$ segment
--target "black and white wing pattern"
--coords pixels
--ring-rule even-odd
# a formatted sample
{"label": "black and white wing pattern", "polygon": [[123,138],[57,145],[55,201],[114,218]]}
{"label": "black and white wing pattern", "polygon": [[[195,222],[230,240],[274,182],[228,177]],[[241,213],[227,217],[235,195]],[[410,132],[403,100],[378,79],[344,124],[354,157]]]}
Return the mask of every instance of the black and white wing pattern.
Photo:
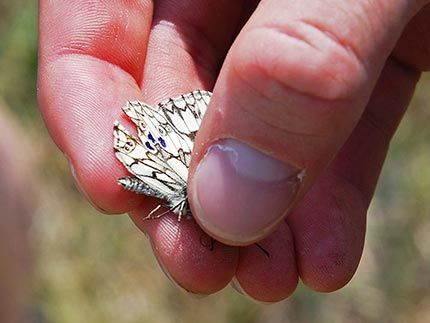
{"label": "black and white wing pattern", "polygon": [[[165,200],[170,210],[181,216],[191,214],[188,206],[186,189],[188,173],[195,137],[211,97],[211,93],[207,91],[198,90],[166,100],[154,107],[138,101],[129,101],[123,109],[124,113],[137,125],[137,137],[132,136],[120,123],[114,122],[114,150],[117,157],[133,176],[121,178],[117,181],[126,189]],[[149,218],[154,218],[151,213]]]}

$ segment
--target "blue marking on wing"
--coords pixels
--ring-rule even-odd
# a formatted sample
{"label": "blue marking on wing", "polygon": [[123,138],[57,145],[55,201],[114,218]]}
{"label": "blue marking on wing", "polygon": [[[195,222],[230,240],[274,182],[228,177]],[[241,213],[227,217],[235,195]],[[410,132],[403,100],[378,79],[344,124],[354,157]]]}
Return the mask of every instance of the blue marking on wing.
{"label": "blue marking on wing", "polygon": [[152,134],[150,133],[148,133],[148,137],[147,135],[148,139],[149,139],[153,142],[151,143],[155,143],[156,141]]}
{"label": "blue marking on wing", "polygon": [[161,137],[160,138],[159,136],[158,141],[164,149],[165,147],[166,149],[166,144],[165,140]]}
{"label": "blue marking on wing", "polygon": [[152,145],[149,143],[151,142],[146,141],[145,144],[146,147],[151,150],[154,150],[154,146],[153,148]]}

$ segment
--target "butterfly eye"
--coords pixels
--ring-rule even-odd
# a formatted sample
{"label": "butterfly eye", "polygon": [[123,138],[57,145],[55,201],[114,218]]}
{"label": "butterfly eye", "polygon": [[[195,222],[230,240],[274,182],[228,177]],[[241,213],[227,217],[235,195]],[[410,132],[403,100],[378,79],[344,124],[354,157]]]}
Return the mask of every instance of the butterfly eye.
{"label": "butterfly eye", "polygon": [[125,152],[129,153],[130,152],[135,148],[135,142],[133,140],[129,139],[125,142],[125,143],[123,148]]}

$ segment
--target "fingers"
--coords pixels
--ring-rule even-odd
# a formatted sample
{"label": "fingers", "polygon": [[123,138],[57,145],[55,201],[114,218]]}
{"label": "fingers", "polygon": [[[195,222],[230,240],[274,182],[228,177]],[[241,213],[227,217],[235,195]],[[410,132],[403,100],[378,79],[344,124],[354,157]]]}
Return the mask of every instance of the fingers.
{"label": "fingers", "polygon": [[42,0],[40,4],[40,23],[38,93],[42,114],[53,139],[69,159],[72,170],[81,189],[98,208],[113,213],[126,211],[142,201],[142,198],[126,192],[116,184],[117,178],[126,175],[126,171],[115,158],[112,152],[112,123],[121,116],[121,108],[127,100],[143,99],[138,84],[141,79],[152,15],[152,1],[117,2],[113,1],[50,1]]}
{"label": "fingers", "polygon": [[[307,194],[302,201],[268,238],[260,242],[271,254],[270,260],[264,259],[251,245],[240,249],[240,259],[236,278],[243,293],[257,300],[264,301],[274,301],[288,296],[293,290],[294,267],[288,267],[295,263],[289,256],[293,244],[290,237],[292,232],[294,239],[295,257],[301,280],[314,290],[328,292],[341,288],[351,279],[358,265],[362,253],[366,222],[366,212],[370,201],[392,136],[409,102],[418,78],[418,73],[394,60],[389,60],[380,78],[362,118],[344,146],[326,171]],[[266,243],[271,240],[276,246]],[[271,255],[275,249],[275,258]]]}
{"label": "fingers", "polygon": [[296,246],[298,266],[302,280],[313,289],[323,291],[333,291],[345,285],[352,278],[360,259],[365,231],[365,220],[367,207],[373,192],[389,142],[408,103],[419,75],[416,70],[425,70],[430,63],[426,48],[430,48],[430,39],[426,34],[430,11],[428,4],[408,25],[394,51],[393,58],[388,61],[370,101],[358,125],[330,167],[287,220],[294,233]]}
{"label": "fingers", "polygon": [[418,73],[393,60],[389,60],[379,80],[378,84],[360,121],[350,137],[328,169],[287,219],[288,223],[293,231],[300,276],[304,283],[316,290],[328,292],[342,287],[351,279],[358,265],[362,252],[365,234],[366,214],[391,139],[408,105],[419,77]]}
{"label": "fingers", "polygon": [[240,248],[240,256],[235,278],[232,285],[240,292],[255,300],[263,302],[276,302],[285,299],[293,293],[298,283],[298,275],[296,265],[293,238],[288,225],[284,222],[268,237],[256,244]]}
{"label": "fingers", "polygon": [[267,235],[281,220],[292,206],[324,170],[351,133],[362,113],[385,60],[407,21],[416,11],[416,3],[401,1],[357,1],[353,3],[333,0],[321,2],[309,1],[292,1],[280,2],[267,0],[262,2],[231,48],[218,79],[211,104],[196,141],[196,150],[191,169],[189,190],[192,208],[197,220],[206,232],[227,244],[244,245],[258,240]]}
{"label": "fingers", "polygon": [[172,96],[179,95],[197,89],[211,90],[219,69],[238,27],[245,5],[240,1],[233,2],[224,0],[220,1],[165,1],[157,1],[154,11],[154,18],[142,85],[146,100],[155,103]]}
{"label": "fingers", "polygon": [[238,249],[234,247],[224,245],[212,239],[203,232],[198,226],[195,221],[184,219],[179,223],[176,215],[163,216],[160,220],[153,220],[143,221],[143,214],[148,214],[151,209],[147,207],[130,213],[131,217],[135,223],[142,231],[146,233],[148,238],[151,243],[155,256],[162,270],[172,282],[185,291],[195,294],[205,295],[213,293],[224,288],[234,275],[238,260]]}
{"label": "fingers", "polygon": [[[153,104],[173,96],[180,95],[195,89],[211,89],[218,72],[219,67],[224,58],[242,15],[242,2],[222,1],[159,1],[155,3],[154,18],[143,75],[142,87],[145,102]],[[153,221],[141,221],[151,210],[147,203],[129,213],[133,220],[148,236],[160,265],[167,276],[184,290],[197,294],[209,294],[220,290],[230,282],[235,273],[238,260],[238,249],[216,242],[202,231],[194,221],[185,219],[178,223],[176,215],[172,214]]]}

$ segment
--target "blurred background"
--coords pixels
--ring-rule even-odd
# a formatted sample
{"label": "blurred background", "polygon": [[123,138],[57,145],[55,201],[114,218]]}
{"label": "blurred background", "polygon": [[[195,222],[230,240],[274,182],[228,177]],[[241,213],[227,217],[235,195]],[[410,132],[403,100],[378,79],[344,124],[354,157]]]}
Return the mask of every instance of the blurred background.
{"label": "blurred background", "polygon": [[[0,0],[0,127],[2,131],[0,143],[0,222],[0,292],[7,293],[0,297],[0,322],[20,322],[13,315],[12,301],[23,305],[28,322],[48,323],[97,322],[109,323],[166,322],[189,322],[193,321],[254,323],[267,322],[430,322],[430,126],[430,76],[423,76],[411,107],[394,140],[368,218],[368,232],[364,254],[356,275],[348,285],[339,291],[329,294],[318,294],[301,285],[293,297],[280,303],[268,306],[249,301],[229,288],[207,298],[195,299],[177,290],[160,271],[144,237],[126,216],[108,216],[99,214],[76,190],[65,159],[51,141],[37,109],[36,98],[37,38],[37,6],[35,1],[11,0]],[[9,176],[16,176],[19,188],[7,183]]]}

